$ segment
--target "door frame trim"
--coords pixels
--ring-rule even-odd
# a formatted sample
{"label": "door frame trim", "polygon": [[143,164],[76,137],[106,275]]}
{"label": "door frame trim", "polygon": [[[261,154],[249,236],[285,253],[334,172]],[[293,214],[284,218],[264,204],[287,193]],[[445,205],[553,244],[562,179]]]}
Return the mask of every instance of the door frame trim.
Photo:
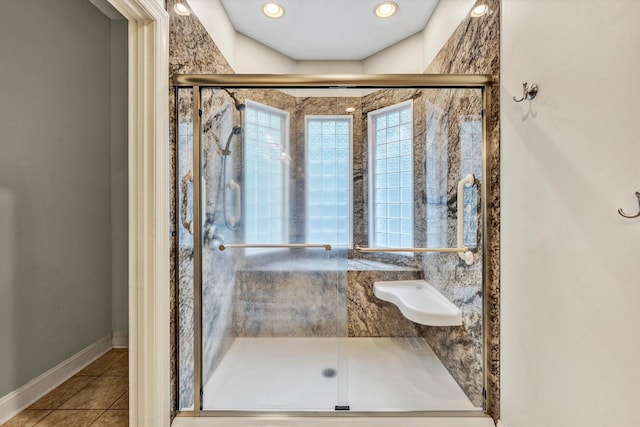
{"label": "door frame trim", "polygon": [[129,423],[133,426],[168,427],[170,415],[169,398],[169,362],[170,358],[169,323],[170,244],[169,187],[169,114],[168,101],[169,85],[168,64],[169,18],[162,0],[108,0],[128,21],[128,158],[129,284]]}

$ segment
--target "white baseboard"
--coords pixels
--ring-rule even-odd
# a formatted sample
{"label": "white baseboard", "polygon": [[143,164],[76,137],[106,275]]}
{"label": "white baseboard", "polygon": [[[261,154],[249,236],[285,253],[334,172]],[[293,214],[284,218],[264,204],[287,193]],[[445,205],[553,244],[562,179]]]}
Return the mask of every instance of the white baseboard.
{"label": "white baseboard", "polygon": [[0,424],[2,424],[58,386],[112,348],[112,336],[107,336],[94,343],[57,365],[42,374],[21,387],[0,398]]}
{"label": "white baseboard", "polygon": [[112,336],[112,347],[115,348],[127,348],[129,347],[129,343],[128,332],[114,332]]}

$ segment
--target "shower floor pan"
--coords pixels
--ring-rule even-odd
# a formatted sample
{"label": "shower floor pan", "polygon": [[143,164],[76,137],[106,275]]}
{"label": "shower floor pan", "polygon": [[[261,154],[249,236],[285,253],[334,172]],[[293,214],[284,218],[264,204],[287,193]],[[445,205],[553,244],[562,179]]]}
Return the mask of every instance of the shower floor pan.
{"label": "shower floor pan", "polygon": [[[339,382],[346,378],[348,390],[341,384],[343,396],[346,391],[351,412],[437,411],[478,411],[483,409],[475,407],[423,338],[236,338],[216,371],[205,383],[203,397],[203,410],[268,411],[295,411],[334,412],[337,401]],[[339,344],[347,362],[347,373],[345,378],[337,355]]]}

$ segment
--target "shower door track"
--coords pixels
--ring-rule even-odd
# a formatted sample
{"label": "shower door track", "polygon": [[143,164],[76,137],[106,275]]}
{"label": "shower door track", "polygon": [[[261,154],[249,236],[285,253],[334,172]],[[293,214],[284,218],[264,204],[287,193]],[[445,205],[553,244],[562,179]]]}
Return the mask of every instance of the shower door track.
{"label": "shower door track", "polygon": [[175,417],[209,417],[242,418],[262,419],[299,418],[365,418],[369,417],[382,418],[412,417],[415,418],[474,418],[487,416],[486,412],[481,410],[455,411],[406,411],[402,412],[382,411],[379,412],[369,411],[278,411],[240,410],[236,411],[232,410],[200,410],[197,414],[193,411],[178,411]]}
{"label": "shower door track", "polygon": [[372,75],[364,74],[222,74],[174,74],[173,79],[173,87],[207,87],[230,88],[361,88],[477,88],[483,89],[493,84],[494,76],[486,74],[378,74]]}
{"label": "shower door track", "polygon": [[[490,244],[487,224],[489,203],[491,199],[490,174],[488,159],[488,114],[490,110],[488,90],[498,80],[489,74],[174,74],[171,81],[174,89],[189,87],[193,88],[193,118],[194,176],[201,176],[200,142],[200,88],[240,88],[303,89],[307,88],[342,89],[454,89],[459,88],[480,89],[482,94],[482,155],[483,195],[481,199],[482,213],[482,243],[484,255],[482,268],[483,324],[483,410],[459,411],[413,411],[399,412],[341,411],[331,412],[309,411],[263,411],[201,410],[203,385],[202,370],[202,270],[202,247],[200,239],[194,239],[194,404],[192,411],[176,411],[176,417],[246,417],[253,418],[276,417],[361,417],[371,416],[380,417],[470,417],[487,416],[487,379],[489,332],[486,276],[489,270]],[[200,180],[194,179],[193,206],[201,206]],[[194,230],[202,229],[202,216],[198,209],[194,209],[193,222]]]}

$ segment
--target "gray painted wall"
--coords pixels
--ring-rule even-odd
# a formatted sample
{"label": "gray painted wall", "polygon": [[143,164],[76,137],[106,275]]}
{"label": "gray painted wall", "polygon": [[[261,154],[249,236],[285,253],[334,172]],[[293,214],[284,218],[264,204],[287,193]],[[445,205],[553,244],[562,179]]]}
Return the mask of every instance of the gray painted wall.
{"label": "gray painted wall", "polygon": [[[116,184],[123,165],[121,152],[112,147],[111,133],[121,133],[121,129],[111,128],[111,22],[86,0],[3,0],[0,16],[0,97],[0,397],[18,388],[62,361],[112,332],[112,276],[112,169]],[[114,219],[114,228],[122,230],[122,221]],[[115,262],[113,268],[120,276],[122,267]],[[123,206],[114,202],[114,211],[120,212]],[[112,165],[112,148],[118,152]]]}
{"label": "gray painted wall", "polygon": [[111,202],[112,252],[112,329],[115,334],[128,332],[128,184],[127,166],[128,162],[127,141],[128,108],[127,91],[127,33],[127,21],[123,20],[111,21]]}

